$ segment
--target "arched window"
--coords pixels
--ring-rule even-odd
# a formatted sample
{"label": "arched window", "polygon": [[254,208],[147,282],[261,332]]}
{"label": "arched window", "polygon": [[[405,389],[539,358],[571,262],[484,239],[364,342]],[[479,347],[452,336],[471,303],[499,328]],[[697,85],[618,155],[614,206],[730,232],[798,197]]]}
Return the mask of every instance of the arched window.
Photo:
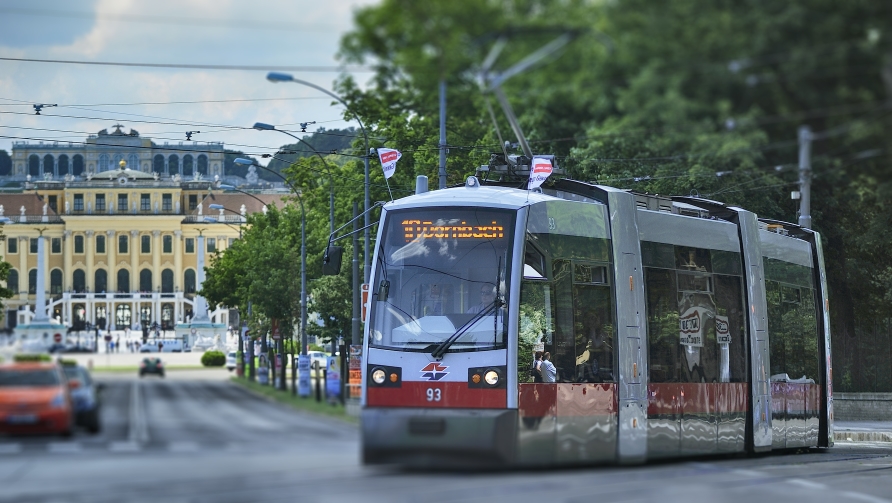
{"label": "arched window", "polygon": [[158,154],[153,157],[153,172],[164,173],[164,164],[165,164],[163,155]]}
{"label": "arched window", "polygon": [[138,156],[135,154],[130,154],[128,157],[127,163],[127,167],[134,170],[140,171],[139,160]]}
{"label": "arched window", "polygon": [[19,275],[17,270],[13,269],[9,271],[7,281],[7,288],[15,294],[19,294]]}
{"label": "arched window", "polygon": [[123,155],[119,153],[115,154],[113,159],[113,163],[110,169],[115,170],[119,169],[120,165],[120,161],[124,159]]}
{"label": "arched window", "polygon": [[78,176],[82,174],[84,170],[84,160],[82,155],[78,154],[73,156],[72,169],[72,173],[74,176]]}
{"label": "arched window", "polygon": [[171,176],[179,173],[179,157],[176,155],[170,155],[168,158],[168,172]]}
{"label": "arched window", "polygon": [[37,269],[30,269],[28,275],[28,294],[36,294],[37,286]]}
{"label": "arched window", "polygon": [[103,269],[97,269],[94,274],[94,286],[95,292],[99,293],[103,293],[108,290],[107,277],[107,272]]}
{"label": "arched window", "polygon": [[81,293],[85,292],[86,288],[86,280],[85,271],[81,269],[76,269],[73,273],[73,289],[75,293]]}
{"label": "arched window", "polygon": [[193,176],[193,155],[186,154],[183,158],[183,176]]}
{"label": "arched window", "polygon": [[152,283],[152,274],[151,270],[147,269],[140,270],[139,283],[139,290],[142,292],[152,292],[153,288]]}
{"label": "arched window", "polygon": [[184,289],[185,293],[195,293],[196,289],[196,276],[195,271],[191,269],[187,269],[184,274]]}
{"label": "arched window", "polygon": [[129,271],[125,269],[120,269],[117,274],[117,291],[124,293],[130,292],[130,278]]}
{"label": "arched window", "polygon": [[161,305],[161,326],[162,330],[170,330],[174,328],[174,324],[173,315],[174,308],[173,304],[166,303]]}
{"label": "arched window", "polygon": [[115,323],[118,328],[131,326],[131,306],[128,304],[118,304],[115,310]]}
{"label": "arched window", "polygon": [[58,175],[61,176],[67,175],[69,172],[69,157],[66,155],[60,155],[58,161]]}
{"label": "arched window", "polygon": [[101,154],[99,157],[97,171],[98,172],[108,171],[110,168],[110,157],[106,154]]}
{"label": "arched window", "polygon": [[44,169],[44,173],[54,174],[55,163],[55,159],[52,155],[46,154],[43,159]]}
{"label": "arched window", "polygon": [[33,177],[40,177],[40,159],[38,155],[32,154],[29,158],[29,168],[28,173]]}
{"label": "arched window", "polygon": [[50,274],[50,291],[51,295],[57,295],[62,293],[63,285],[62,286],[63,278],[63,272],[59,269],[53,269]]}
{"label": "arched window", "polygon": [[164,269],[161,274],[161,293],[174,293],[174,272],[170,269]]}
{"label": "arched window", "polygon": [[208,175],[208,161],[207,156],[202,154],[197,157],[197,169],[200,174],[204,175]]}

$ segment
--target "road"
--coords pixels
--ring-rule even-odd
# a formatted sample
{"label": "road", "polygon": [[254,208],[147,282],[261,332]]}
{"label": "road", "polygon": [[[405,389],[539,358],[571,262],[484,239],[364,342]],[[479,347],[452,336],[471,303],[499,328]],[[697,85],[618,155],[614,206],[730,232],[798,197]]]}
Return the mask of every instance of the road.
{"label": "road", "polygon": [[509,501],[513,502],[728,501],[843,501],[874,502],[889,501],[892,494],[892,444],[844,443],[825,451],[752,457],[709,458],[626,467],[592,467],[552,470],[438,472],[403,470],[386,467],[364,467],[359,464],[357,427],[350,423],[299,413],[256,396],[229,382],[227,372],[172,370],[168,378],[138,378],[123,374],[97,374],[97,379],[105,384],[102,434],[92,436],[80,430],[70,439],[35,437],[0,437],[0,502],[106,502],[139,501],[189,502],[311,501],[316,502],[408,502]]}

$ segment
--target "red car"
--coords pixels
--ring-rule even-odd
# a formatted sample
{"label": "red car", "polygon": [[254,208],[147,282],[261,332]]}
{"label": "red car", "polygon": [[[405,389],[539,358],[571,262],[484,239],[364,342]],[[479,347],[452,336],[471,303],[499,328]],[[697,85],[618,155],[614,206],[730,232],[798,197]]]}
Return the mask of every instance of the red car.
{"label": "red car", "polygon": [[70,437],[74,424],[74,413],[66,379],[60,367],[56,363],[18,362],[17,363],[0,365],[0,433],[56,433]]}

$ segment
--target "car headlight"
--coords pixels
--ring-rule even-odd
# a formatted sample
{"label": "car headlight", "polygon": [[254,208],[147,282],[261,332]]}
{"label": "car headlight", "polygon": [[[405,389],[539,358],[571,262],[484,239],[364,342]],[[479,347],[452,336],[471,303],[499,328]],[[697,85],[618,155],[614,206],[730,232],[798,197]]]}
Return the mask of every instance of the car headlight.
{"label": "car headlight", "polygon": [[500,380],[500,375],[496,370],[490,369],[485,372],[484,376],[484,380],[486,384],[490,386],[497,386]]}
{"label": "car headlight", "polygon": [[52,409],[58,409],[65,408],[66,404],[65,396],[64,392],[60,392],[52,398],[48,406]]}
{"label": "car headlight", "polygon": [[384,370],[380,368],[375,368],[372,372],[371,376],[374,383],[379,384],[379,385],[384,383],[386,376],[386,374]]}

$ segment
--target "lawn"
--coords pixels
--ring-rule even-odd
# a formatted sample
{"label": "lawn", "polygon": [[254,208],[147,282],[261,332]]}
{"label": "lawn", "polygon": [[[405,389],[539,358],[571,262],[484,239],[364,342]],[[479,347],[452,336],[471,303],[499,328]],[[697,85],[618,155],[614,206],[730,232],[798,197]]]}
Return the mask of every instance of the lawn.
{"label": "lawn", "polygon": [[286,391],[277,390],[271,386],[261,385],[256,382],[250,381],[244,378],[232,377],[231,381],[255,393],[287,405],[297,410],[322,415],[333,417],[354,424],[358,424],[359,418],[347,414],[344,406],[340,404],[332,405],[324,401],[316,402],[314,394],[307,398],[301,398],[292,394],[290,389]]}

